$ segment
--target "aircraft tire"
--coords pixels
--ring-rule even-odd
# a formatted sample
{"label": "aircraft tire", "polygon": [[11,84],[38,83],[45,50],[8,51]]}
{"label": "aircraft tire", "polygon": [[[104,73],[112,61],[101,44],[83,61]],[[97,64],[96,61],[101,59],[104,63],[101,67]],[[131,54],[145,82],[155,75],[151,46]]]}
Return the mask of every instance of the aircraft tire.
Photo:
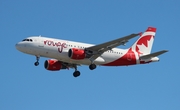
{"label": "aircraft tire", "polygon": [[75,71],[73,74],[74,77],[76,77],[80,76],[80,72],[79,71]]}
{"label": "aircraft tire", "polygon": [[91,64],[90,66],[89,64],[89,69],[92,70],[93,70],[97,67],[96,66],[95,64]]}
{"label": "aircraft tire", "polygon": [[39,65],[39,62],[35,62],[34,65],[37,66]]}

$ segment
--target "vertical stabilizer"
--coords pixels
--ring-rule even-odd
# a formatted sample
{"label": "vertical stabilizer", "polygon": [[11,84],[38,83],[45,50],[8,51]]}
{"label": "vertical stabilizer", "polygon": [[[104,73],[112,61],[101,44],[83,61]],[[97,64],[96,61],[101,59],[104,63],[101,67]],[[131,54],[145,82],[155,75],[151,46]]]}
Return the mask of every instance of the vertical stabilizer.
{"label": "vertical stabilizer", "polygon": [[156,31],[156,28],[152,27],[148,27],[148,28],[145,32],[140,34],[140,38],[133,44],[132,49],[139,53],[140,54],[144,55],[152,53],[151,52],[151,51],[155,35]]}

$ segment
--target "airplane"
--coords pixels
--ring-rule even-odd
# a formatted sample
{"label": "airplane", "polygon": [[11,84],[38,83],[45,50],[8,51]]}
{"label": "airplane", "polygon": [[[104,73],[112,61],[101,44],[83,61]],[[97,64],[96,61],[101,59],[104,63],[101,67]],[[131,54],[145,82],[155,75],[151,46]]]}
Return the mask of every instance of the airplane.
{"label": "airplane", "polygon": [[[159,51],[158,52],[152,53],[151,52],[156,31],[156,27],[148,27],[146,31],[143,33],[131,34],[111,41],[96,45],[66,40],[51,38],[39,36],[32,36],[25,39],[19,42],[15,45],[16,49],[24,53],[28,54],[33,55],[36,57],[36,61],[33,65],[38,66],[40,57],[45,57],[50,58],[49,60],[45,60],[44,65],[45,69],[52,71],[64,70],[67,69],[71,68],[75,69],[73,76],[76,77],[80,76],[80,71],[78,71],[77,67],[83,65],[89,65],[89,70],[94,70],[96,67],[96,65],[107,66],[124,66],[140,64],[145,64],[159,61],[159,58],[157,56],[169,51],[165,50]],[[130,48],[124,49],[116,48],[121,45],[125,45],[129,40],[140,35],[138,39]]]}

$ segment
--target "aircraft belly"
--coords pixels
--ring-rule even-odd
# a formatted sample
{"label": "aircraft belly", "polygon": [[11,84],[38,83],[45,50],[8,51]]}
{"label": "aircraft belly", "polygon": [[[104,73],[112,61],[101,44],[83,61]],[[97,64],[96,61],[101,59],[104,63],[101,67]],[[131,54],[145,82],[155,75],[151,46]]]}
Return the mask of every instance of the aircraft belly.
{"label": "aircraft belly", "polygon": [[111,54],[110,53],[102,55],[103,59],[105,59],[104,63],[103,64],[109,63],[116,60],[121,57],[122,56],[120,56],[116,54]]}

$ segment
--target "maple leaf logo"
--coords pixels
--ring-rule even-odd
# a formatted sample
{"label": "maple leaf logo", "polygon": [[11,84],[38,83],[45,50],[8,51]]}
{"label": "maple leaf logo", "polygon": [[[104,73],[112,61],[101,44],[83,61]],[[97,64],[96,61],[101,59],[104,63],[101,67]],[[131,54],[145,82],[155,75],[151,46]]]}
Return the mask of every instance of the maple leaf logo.
{"label": "maple leaf logo", "polygon": [[148,35],[146,36],[145,36],[139,39],[136,45],[136,52],[138,52],[138,54],[149,53],[150,53],[152,47],[153,41],[154,40],[152,35]]}

